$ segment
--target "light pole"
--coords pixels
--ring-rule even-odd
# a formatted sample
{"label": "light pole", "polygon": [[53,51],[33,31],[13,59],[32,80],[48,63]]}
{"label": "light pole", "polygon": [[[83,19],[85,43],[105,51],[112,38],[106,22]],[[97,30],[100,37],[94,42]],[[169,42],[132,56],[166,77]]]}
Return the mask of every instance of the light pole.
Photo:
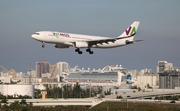
{"label": "light pole", "polygon": [[63,83],[62,85],[62,100],[63,98]]}
{"label": "light pole", "polygon": [[127,110],[128,108],[128,97],[129,97],[131,96],[127,95],[127,100],[126,98],[127,104]]}
{"label": "light pole", "polygon": [[109,110],[109,105],[107,108],[107,111]]}
{"label": "light pole", "polygon": [[179,72],[178,74],[178,91],[179,89]]}
{"label": "light pole", "polygon": [[90,81],[90,99],[91,97],[91,79]]}
{"label": "light pole", "polygon": [[164,98],[164,84],[165,78],[164,76],[163,87],[163,100]]}
{"label": "light pole", "polygon": [[141,88],[142,92],[142,100],[143,98],[143,81],[142,84],[142,90]]}
{"label": "light pole", "polygon": [[128,95],[126,101],[127,99],[127,110],[128,108]]}

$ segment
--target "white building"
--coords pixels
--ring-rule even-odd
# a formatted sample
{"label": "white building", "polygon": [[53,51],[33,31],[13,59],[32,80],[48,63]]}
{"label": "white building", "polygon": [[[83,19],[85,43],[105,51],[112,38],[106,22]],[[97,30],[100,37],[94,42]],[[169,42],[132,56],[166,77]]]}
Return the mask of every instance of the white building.
{"label": "white building", "polygon": [[139,75],[150,74],[152,74],[152,70],[150,69],[142,69],[139,73]]}
{"label": "white building", "polygon": [[0,85],[0,90],[1,94],[5,95],[3,96],[9,95],[13,95],[11,96],[17,97],[19,95],[25,96],[26,95],[33,97],[34,96],[33,93],[34,95],[33,91],[34,93],[34,88],[33,87],[35,86],[31,85],[16,85],[18,84],[10,85],[6,85],[2,84],[4,85]]}
{"label": "white building", "polygon": [[69,73],[70,69],[69,64],[66,62],[59,62],[55,65],[58,65],[56,67],[58,70],[58,74],[55,76],[58,78],[58,82],[60,82],[60,76],[64,76],[62,75],[65,74]]}
{"label": "white building", "polygon": [[31,70],[31,72],[29,71],[27,71],[27,76],[36,77],[36,71],[35,70]]}
{"label": "white building", "polygon": [[[33,83],[41,83],[42,82],[42,78],[37,78],[31,77],[31,82],[29,77],[22,77],[24,78],[20,77],[20,78],[16,78],[16,81],[20,81],[19,85],[20,84],[30,84],[30,82]],[[15,82],[15,81],[14,80],[14,82]]]}
{"label": "white building", "polygon": [[166,70],[172,70],[173,68],[173,64],[171,63],[166,62],[168,61],[158,61],[158,64],[156,69],[157,71],[157,73],[161,73],[165,71]]}
{"label": "white building", "polygon": [[5,77],[0,77],[0,83],[10,83],[11,82],[11,78],[13,77],[7,76],[8,77],[3,76]]}
{"label": "white building", "polygon": [[148,89],[148,83],[149,85],[149,86],[153,88],[154,89],[158,88],[159,87],[158,83],[159,85],[159,75],[157,74],[149,73],[151,74],[147,74],[139,75],[137,77],[137,87],[140,87],[142,89]]}
{"label": "white building", "polygon": [[16,73],[17,75],[17,77],[24,77],[25,75],[25,73],[21,72]]}

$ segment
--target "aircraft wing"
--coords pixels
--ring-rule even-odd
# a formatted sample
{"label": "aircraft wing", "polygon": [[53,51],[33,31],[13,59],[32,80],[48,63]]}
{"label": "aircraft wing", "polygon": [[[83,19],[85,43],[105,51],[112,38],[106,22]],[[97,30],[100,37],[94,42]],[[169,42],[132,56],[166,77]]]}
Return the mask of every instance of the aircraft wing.
{"label": "aircraft wing", "polygon": [[90,46],[99,44],[106,43],[108,44],[108,42],[115,42],[117,40],[127,38],[132,37],[134,34],[133,35],[124,37],[120,37],[114,38],[110,39],[112,38],[106,39],[92,40],[86,40],[86,41]]}

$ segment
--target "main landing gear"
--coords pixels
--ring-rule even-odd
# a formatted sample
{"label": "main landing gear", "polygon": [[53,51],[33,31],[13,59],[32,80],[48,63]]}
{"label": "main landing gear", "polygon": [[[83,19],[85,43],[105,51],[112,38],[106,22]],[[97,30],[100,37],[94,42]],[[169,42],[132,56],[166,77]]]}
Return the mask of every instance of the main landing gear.
{"label": "main landing gear", "polygon": [[78,48],[74,50],[76,51],[74,52],[78,52],[78,54],[82,54],[82,50],[81,52],[79,48]]}
{"label": "main landing gear", "polygon": [[89,48],[85,50],[87,51],[85,52],[89,52],[89,54],[93,54],[94,52],[90,50],[92,49]]}
{"label": "main landing gear", "polygon": [[[82,54],[83,52],[79,50],[81,49],[78,48],[74,50],[76,51],[74,52],[78,52],[78,54]],[[85,50],[87,51],[85,52],[89,52],[89,54],[93,54],[94,52],[90,50],[92,49],[89,48]]]}

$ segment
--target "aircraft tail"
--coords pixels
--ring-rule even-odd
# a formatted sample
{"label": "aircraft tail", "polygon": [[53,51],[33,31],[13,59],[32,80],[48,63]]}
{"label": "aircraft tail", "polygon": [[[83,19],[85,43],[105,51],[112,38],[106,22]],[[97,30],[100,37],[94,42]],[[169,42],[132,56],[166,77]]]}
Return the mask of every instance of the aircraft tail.
{"label": "aircraft tail", "polygon": [[138,21],[134,21],[122,34],[117,38],[124,38],[122,37],[132,36],[130,37],[131,39],[132,40],[133,40],[136,33],[139,25],[141,23]]}

